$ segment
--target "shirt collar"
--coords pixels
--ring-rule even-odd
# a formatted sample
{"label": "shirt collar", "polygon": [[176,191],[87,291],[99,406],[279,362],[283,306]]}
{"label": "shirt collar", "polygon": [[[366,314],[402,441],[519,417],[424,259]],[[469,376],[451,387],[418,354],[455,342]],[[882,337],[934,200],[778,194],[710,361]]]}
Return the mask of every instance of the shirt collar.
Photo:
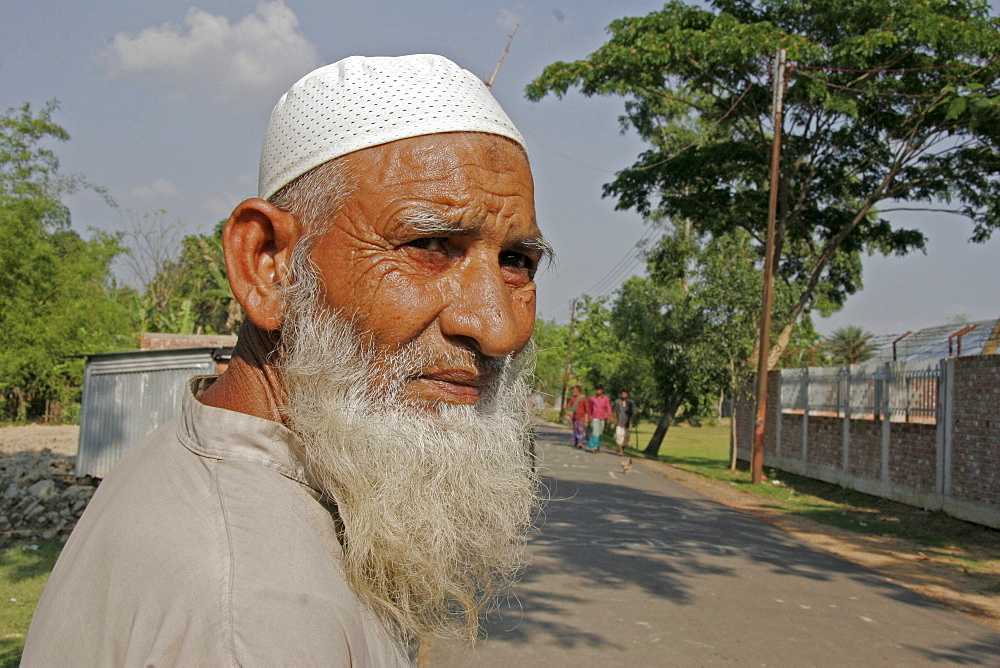
{"label": "shirt collar", "polygon": [[204,405],[196,398],[216,380],[214,376],[192,378],[186,393],[178,435],[182,443],[195,454],[212,459],[243,461],[267,467],[290,479],[315,489],[305,465],[304,451],[296,435],[285,426],[277,422],[221,408]]}

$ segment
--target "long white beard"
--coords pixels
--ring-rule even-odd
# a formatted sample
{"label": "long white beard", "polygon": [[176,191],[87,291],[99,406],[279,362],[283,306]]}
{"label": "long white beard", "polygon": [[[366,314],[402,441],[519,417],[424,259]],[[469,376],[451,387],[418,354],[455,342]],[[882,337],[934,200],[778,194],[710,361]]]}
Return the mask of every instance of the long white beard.
{"label": "long white beard", "polygon": [[282,370],[288,394],[287,417],[303,444],[313,481],[334,501],[343,527],[344,567],[355,592],[407,638],[444,637],[473,639],[478,631],[478,615],[498,591],[508,586],[520,568],[523,545],[538,506],[538,481],[529,458],[530,422],[525,403],[531,371],[527,354],[517,359],[479,360],[498,374],[476,406],[443,404],[432,407],[405,398],[405,385],[433,362],[412,344],[381,355],[346,321],[318,305],[316,285],[293,290],[282,332],[283,355]]}

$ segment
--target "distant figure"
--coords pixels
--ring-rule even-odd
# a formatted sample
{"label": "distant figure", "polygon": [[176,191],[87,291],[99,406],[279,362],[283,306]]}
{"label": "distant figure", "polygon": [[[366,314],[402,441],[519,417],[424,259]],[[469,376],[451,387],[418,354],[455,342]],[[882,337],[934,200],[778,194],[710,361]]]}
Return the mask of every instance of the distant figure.
{"label": "distant figure", "polygon": [[589,405],[589,401],[586,396],[582,394],[582,386],[577,385],[572,388],[572,395],[566,406],[566,412],[567,418],[572,428],[574,447],[583,448],[586,440],[586,427],[590,418]]}
{"label": "distant figure", "polygon": [[622,389],[620,398],[615,400],[612,408],[612,412],[615,428],[615,439],[618,446],[620,455],[624,455],[624,445],[628,440],[629,429],[635,417],[635,406],[633,401],[629,397],[629,392]]}
{"label": "distant figure", "polygon": [[591,397],[590,402],[591,432],[588,445],[588,451],[595,452],[599,449],[601,436],[604,430],[606,422],[612,411],[610,400],[604,393],[603,387],[598,385],[595,391],[595,395]]}

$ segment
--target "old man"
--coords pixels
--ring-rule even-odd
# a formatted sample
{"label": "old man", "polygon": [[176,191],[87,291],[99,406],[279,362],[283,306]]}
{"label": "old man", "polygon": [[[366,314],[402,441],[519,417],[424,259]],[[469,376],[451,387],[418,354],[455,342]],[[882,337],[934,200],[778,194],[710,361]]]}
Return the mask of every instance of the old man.
{"label": "old man", "polygon": [[396,58],[349,58],[313,72],[295,84],[272,111],[261,155],[258,197],[239,203],[225,227],[224,244],[230,286],[247,313],[230,368],[217,379],[196,379],[181,414],[127,454],[103,482],[60,557],[32,620],[23,665],[408,665],[416,642],[431,637],[474,637],[483,605],[510,580],[537,504],[537,482],[526,455],[529,427],[525,407],[528,367],[521,352],[529,342],[535,320],[535,269],[549,250],[535,222],[532,179],[522,137],[479,79],[440,56],[421,55]]}

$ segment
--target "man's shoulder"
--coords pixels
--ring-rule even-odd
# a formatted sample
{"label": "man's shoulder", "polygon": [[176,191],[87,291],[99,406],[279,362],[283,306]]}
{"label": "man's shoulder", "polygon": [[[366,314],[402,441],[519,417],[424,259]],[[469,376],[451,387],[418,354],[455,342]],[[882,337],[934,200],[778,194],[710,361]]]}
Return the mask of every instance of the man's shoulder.
{"label": "man's shoulder", "polygon": [[176,430],[165,426],[123,458],[101,486],[61,556],[40,605],[31,657],[49,656],[41,646],[50,641],[100,662],[216,663],[232,653],[237,663],[276,663],[296,658],[305,664],[349,662],[351,656],[391,654],[391,642],[375,643],[370,638],[387,637],[364,612],[344,579],[335,519],[308,487],[256,462],[205,458],[185,448],[176,438]]}

